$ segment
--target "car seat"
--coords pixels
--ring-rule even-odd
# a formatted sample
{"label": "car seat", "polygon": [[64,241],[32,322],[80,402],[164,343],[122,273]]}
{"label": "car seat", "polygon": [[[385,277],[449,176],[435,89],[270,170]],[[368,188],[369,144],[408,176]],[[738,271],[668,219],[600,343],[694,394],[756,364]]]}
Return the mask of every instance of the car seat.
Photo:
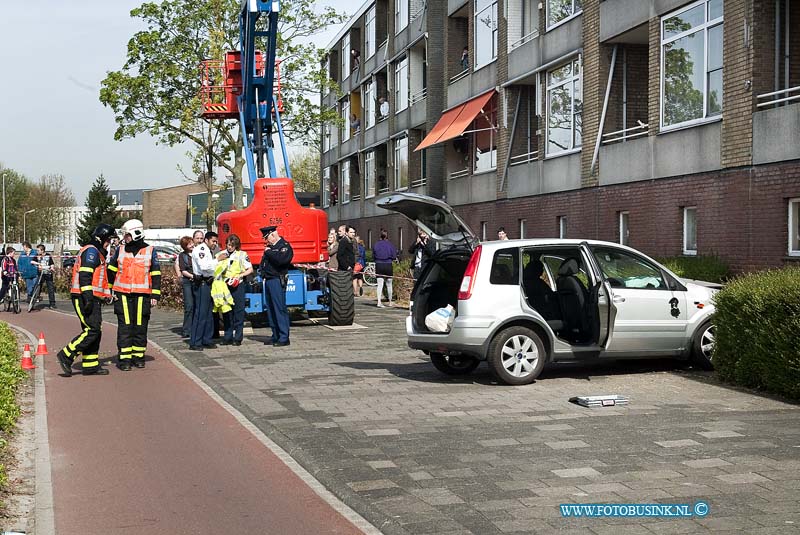
{"label": "car seat", "polygon": [[580,271],[580,262],[575,258],[567,258],[560,265],[556,282],[558,297],[565,327],[565,335],[572,341],[579,341],[584,337],[586,320],[584,311],[587,297],[585,288],[575,275]]}
{"label": "car seat", "polygon": [[490,276],[490,284],[514,284],[514,279],[510,268],[508,265],[496,263],[492,268]]}
{"label": "car seat", "polygon": [[523,271],[523,288],[530,304],[532,308],[538,311],[556,333],[564,328],[557,294],[551,288],[541,277],[544,271],[544,265],[538,258],[530,261]]}

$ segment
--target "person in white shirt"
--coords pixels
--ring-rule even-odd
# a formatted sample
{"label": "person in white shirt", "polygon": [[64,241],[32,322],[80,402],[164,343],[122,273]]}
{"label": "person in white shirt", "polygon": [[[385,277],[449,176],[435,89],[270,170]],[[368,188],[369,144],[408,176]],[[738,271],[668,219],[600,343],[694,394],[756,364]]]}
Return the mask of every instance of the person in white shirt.
{"label": "person in white shirt", "polygon": [[380,96],[379,101],[379,112],[382,120],[383,119],[389,116],[389,104],[385,98]]}
{"label": "person in white shirt", "polygon": [[210,231],[205,234],[204,242],[194,247],[192,252],[193,280],[195,289],[194,300],[194,311],[190,334],[190,350],[201,350],[205,347],[213,350],[217,346],[211,342],[214,330],[213,309],[213,304],[211,296],[211,287],[217,262],[212,251],[217,246],[218,236],[216,232]]}

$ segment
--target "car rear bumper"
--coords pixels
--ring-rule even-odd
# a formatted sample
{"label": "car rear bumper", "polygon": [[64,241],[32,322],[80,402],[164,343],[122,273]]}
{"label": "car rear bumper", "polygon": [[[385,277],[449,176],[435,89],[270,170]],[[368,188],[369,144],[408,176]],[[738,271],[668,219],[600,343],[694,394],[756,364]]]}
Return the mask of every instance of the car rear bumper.
{"label": "car rear bumper", "polygon": [[486,354],[486,346],[490,329],[484,326],[471,327],[455,324],[449,333],[419,333],[414,331],[411,317],[406,318],[406,330],[408,337],[408,346],[413,349],[422,350],[428,352],[437,352],[445,354],[467,354],[483,360]]}

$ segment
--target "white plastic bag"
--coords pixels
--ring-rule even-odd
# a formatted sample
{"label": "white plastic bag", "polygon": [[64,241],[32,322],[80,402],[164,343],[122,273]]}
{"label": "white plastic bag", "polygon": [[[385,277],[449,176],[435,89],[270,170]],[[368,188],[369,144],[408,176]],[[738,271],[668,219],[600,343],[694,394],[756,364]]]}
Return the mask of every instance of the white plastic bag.
{"label": "white plastic bag", "polygon": [[452,305],[446,305],[448,307],[440,308],[427,315],[425,320],[425,324],[428,329],[433,332],[449,332],[455,319],[455,312]]}

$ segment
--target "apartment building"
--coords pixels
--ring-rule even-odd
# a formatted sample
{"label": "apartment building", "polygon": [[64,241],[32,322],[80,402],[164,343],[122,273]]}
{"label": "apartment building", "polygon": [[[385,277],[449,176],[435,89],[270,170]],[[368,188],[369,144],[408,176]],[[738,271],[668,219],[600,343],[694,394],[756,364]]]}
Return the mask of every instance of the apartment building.
{"label": "apartment building", "polygon": [[[800,0],[430,0],[417,7],[405,0],[368,1],[328,48],[328,68],[341,90],[323,96],[323,104],[339,111],[344,127],[326,125],[322,143],[323,204],[332,222],[353,224],[366,240],[385,227],[396,243],[412,231],[398,217],[376,209],[370,199],[384,191],[410,190],[446,199],[483,239],[495,239],[497,227],[504,226],[510,237],[581,237],[621,242],[657,256],[718,254],[738,269],[764,268],[800,261]],[[374,107],[375,98],[386,96],[391,108],[385,119]],[[359,132],[350,129],[352,112],[360,119]],[[356,69],[351,60],[360,55]]]}

